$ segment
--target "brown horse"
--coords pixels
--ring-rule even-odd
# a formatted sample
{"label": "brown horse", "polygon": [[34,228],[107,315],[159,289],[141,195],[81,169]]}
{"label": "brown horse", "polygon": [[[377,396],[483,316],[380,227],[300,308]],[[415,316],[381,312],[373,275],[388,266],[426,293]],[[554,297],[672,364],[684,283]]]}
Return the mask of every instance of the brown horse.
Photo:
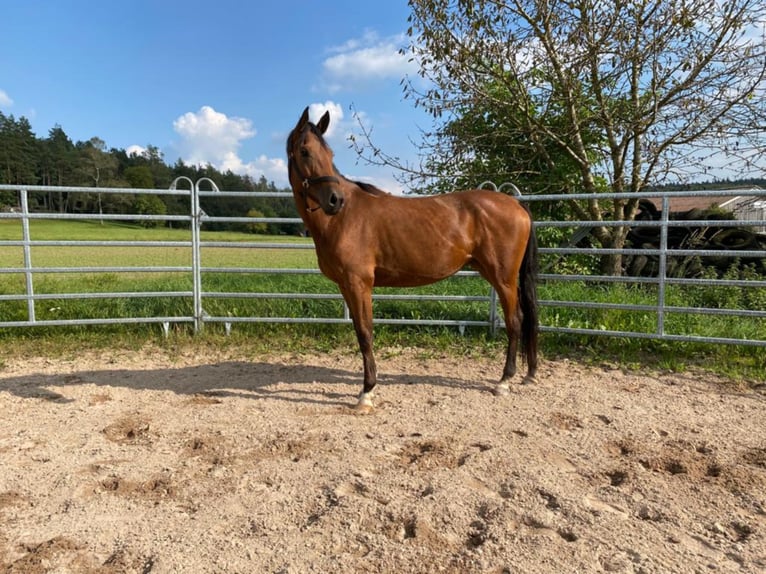
{"label": "brown horse", "polygon": [[330,123],[329,111],[316,124],[310,123],[307,107],[287,140],[288,172],[297,208],[314,241],[320,271],[338,285],[349,309],[363,359],[364,381],[357,407],[364,410],[372,409],[372,393],[376,383],[376,366],[372,348],[373,332],[372,291],[374,286],[417,286],[433,283],[452,275],[467,265],[474,267],[497,291],[504,313],[508,342],[505,366],[496,394],[508,394],[510,381],[516,372],[516,355],[519,343],[528,368],[524,382],[533,381],[536,373],[538,324],[536,291],[537,249],[534,229],[529,211],[513,197],[490,190],[474,190],[416,198],[397,197],[367,184],[351,181],[340,175],[333,162],[333,154],[323,137]]}

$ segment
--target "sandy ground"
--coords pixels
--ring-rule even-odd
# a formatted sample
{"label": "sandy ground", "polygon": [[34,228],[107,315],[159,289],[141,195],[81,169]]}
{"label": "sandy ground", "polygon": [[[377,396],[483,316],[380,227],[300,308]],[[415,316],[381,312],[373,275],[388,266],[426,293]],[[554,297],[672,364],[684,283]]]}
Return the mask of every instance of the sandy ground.
{"label": "sandy ground", "polygon": [[509,573],[637,572],[646,573],[766,572],[766,396],[762,388],[742,388],[710,376],[626,372],[612,367],[593,368],[567,361],[545,361],[537,385],[516,386],[508,398],[491,394],[502,360],[425,356],[415,351],[383,349],[378,355],[381,382],[375,413],[360,416],[351,409],[360,386],[360,359],[354,354],[273,356],[250,359],[207,352],[170,357],[165,351],[149,350],[63,359],[6,360],[0,370],[0,573],[180,573],[237,572],[246,573],[469,572]]}

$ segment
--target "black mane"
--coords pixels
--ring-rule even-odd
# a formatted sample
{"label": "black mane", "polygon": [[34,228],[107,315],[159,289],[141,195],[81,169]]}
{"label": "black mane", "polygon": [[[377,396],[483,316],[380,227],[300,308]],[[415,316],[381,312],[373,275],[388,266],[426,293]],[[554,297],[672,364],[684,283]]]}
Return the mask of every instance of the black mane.
{"label": "black mane", "polygon": [[377,196],[386,195],[390,195],[390,193],[383,190],[371,184],[363,182],[357,181],[352,181],[365,192],[372,195]]}

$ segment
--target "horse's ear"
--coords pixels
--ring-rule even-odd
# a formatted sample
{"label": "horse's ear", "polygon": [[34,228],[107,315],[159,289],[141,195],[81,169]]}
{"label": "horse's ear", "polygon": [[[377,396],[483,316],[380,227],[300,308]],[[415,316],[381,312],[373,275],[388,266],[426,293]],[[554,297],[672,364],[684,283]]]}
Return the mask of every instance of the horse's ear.
{"label": "horse's ear", "polygon": [[296,125],[296,130],[300,131],[307,122],[308,122],[309,118],[309,107],[307,106],[304,110],[301,116],[301,117]]}
{"label": "horse's ear", "polygon": [[322,116],[317,124],[318,129],[319,129],[321,134],[325,133],[329,125],[330,119],[330,114],[328,109]]}

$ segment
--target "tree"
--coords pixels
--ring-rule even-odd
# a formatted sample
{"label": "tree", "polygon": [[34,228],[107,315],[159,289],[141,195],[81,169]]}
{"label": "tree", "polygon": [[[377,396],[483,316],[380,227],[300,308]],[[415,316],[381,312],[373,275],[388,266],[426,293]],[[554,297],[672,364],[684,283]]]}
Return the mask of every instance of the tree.
{"label": "tree", "polygon": [[28,120],[23,116],[16,120],[13,115],[6,116],[0,111],[0,182],[8,184],[37,184],[36,172],[37,166],[37,142]]}
{"label": "tree", "polygon": [[96,136],[85,142],[80,142],[75,146],[80,154],[80,171],[82,175],[84,184],[96,187],[103,187],[108,186],[109,181],[114,178],[118,165],[117,159],[111,154],[107,152],[105,142]]}
{"label": "tree", "polygon": [[[267,233],[268,229],[268,225],[264,222],[253,222],[244,224],[244,230],[249,233],[258,234],[263,234]],[[253,208],[246,213],[247,217],[257,218],[261,218],[266,217],[260,210]]]}
{"label": "tree", "polygon": [[[440,127],[440,137],[434,141],[432,152],[423,160],[428,174],[455,174],[453,179],[436,178],[427,188],[427,192],[442,192],[476,186],[480,182],[492,181],[497,184],[511,182],[520,189],[533,190],[537,193],[566,194],[578,189],[578,167],[574,160],[551,141],[540,143],[546,147],[542,154],[521,133],[502,128],[519,120],[517,116],[524,113],[514,102],[505,85],[493,80],[483,89],[493,94],[493,99],[478,101],[471,105],[458,108],[455,114]],[[537,218],[559,219],[566,216],[569,211],[563,202],[538,202],[530,205]],[[586,148],[592,150],[604,143],[598,130],[583,126],[582,133],[587,142]],[[561,115],[549,114],[550,129],[557,130],[562,124]]]}
{"label": "tree", "polygon": [[[436,129],[425,137],[423,148],[444,158],[455,152],[455,141],[479,158],[481,146],[494,137],[511,143],[507,155],[524,148],[535,150],[508,168],[509,175],[570,171],[574,179],[563,191],[636,192],[650,184],[707,173],[724,150],[730,165],[751,171],[766,149],[765,111],[766,103],[766,43],[761,29],[766,18],[766,4],[761,0],[515,0],[410,0],[410,44],[404,51],[419,62],[422,80],[405,82],[405,96],[433,115]],[[605,206],[603,201],[571,202],[576,216],[601,221],[607,211],[614,219],[631,220],[637,211],[638,199],[614,199]],[[596,227],[593,234],[603,247],[623,247],[628,228]],[[602,271],[613,275],[621,271],[620,255],[608,255],[602,259]],[[468,121],[471,113],[488,124],[471,123],[479,129],[454,132],[458,121]]]}
{"label": "tree", "polygon": [[[141,215],[167,215],[167,210],[166,205],[158,196],[142,194],[135,197],[132,203],[131,208],[132,212]],[[154,228],[161,225],[161,220],[139,220],[138,223],[145,228]]]}
{"label": "tree", "polygon": [[71,184],[71,174],[73,173],[75,164],[75,150],[74,145],[61,126],[57,125],[49,131],[48,139],[44,140],[44,144],[47,149],[49,162],[46,166],[47,170],[44,179],[44,185],[56,185],[61,186]]}
{"label": "tree", "polygon": [[140,189],[150,189],[154,188],[154,178],[151,170],[148,165],[138,165],[125,168],[123,175],[130,185],[130,187]]}
{"label": "tree", "polygon": [[[74,145],[61,126],[57,125],[49,131],[48,139],[42,141],[43,154],[42,173],[43,185],[65,186],[73,184],[73,175],[75,170],[77,154]],[[44,205],[50,210],[66,211],[68,194],[58,191],[55,196],[51,193],[45,194]]]}

